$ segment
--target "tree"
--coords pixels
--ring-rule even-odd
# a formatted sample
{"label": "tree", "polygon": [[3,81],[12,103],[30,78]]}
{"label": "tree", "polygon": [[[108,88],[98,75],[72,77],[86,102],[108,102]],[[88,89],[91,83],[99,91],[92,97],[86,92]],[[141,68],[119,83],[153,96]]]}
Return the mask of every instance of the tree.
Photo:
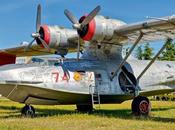
{"label": "tree", "polygon": [[166,40],[167,45],[165,49],[162,53],[160,57],[159,56],[159,60],[164,60],[175,61],[175,43],[173,43],[173,40],[169,38],[169,39]]}
{"label": "tree", "polygon": [[143,54],[142,46],[141,45],[137,47],[136,52],[136,58],[140,60],[142,60]]}
{"label": "tree", "polygon": [[151,60],[154,53],[153,52],[153,48],[151,48],[149,43],[146,43],[144,46],[144,50],[142,55],[142,59],[147,60]]}
{"label": "tree", "polygon": [[150,47],[149,43],[146,43],[143,48],[141,45],[137,47],[136,51],[136,55],[135,53],[137,59],[142,60],[151,60],[153,55],[153,48]]}

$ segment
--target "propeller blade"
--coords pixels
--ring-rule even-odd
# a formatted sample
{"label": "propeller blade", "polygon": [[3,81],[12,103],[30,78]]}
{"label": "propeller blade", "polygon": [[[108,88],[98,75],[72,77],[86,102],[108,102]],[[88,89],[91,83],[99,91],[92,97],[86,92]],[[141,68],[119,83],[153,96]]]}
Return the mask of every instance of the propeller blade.
{"label": "propeller blade", "polygon": [[31,46],[35,40],[34,38],[25,48],[25,51],[29,51],[28,50]]}
{"label": "propeller blade", "polygon": [[77,50],[77,60],[79,60],[80,50],[80,37],[78,35],[78,37]]}
{"label": "propeller blade", "polygon": [[83,26],[87,25],[93,18],[97,15],[101,8],[100,6],[97,6],[94,10],[90,12],[88,16],[85,18],[81,24]]}
{"label": "propeller blade", "polygon": [[64,13],[70,21],[74,24],[78,24],[79,23],[78,20],[69,10],[65,9]]}
{"label": "propeller blade", "polygon": [[37,12],[36,23],[36,32],[39,32],[40,27],[41,23],[41,5],[39,4],[37,8]]}
{"label": "propeller blade", "polygon": [[41,42],[45,49],[46,48],[50,53],[50,48],[49,47],[45,41],[39,37],[38,38]]}

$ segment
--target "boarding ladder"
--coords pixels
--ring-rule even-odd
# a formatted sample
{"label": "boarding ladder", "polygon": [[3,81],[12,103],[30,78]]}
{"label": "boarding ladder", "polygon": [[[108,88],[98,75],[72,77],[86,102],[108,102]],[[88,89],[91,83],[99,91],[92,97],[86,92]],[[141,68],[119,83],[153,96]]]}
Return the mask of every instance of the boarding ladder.
{"label": "boarding ladder", "polygon": [[[90,85],[89,88],[89,92],[91,95],[91,101],[94,108],[95,109],[100,109],[100,95],[98,90],[98,88],[96,92],[95,89],[96,86]],[[97,104],[98,104],[98,106],[94,105]]]}

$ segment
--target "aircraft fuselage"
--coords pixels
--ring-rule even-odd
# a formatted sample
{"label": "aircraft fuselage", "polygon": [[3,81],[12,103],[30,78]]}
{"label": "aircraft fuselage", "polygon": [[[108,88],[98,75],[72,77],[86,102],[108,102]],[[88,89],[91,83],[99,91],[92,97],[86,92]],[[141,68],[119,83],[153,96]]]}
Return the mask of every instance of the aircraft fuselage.
{"label": "aircraft fuselage", "polygon": [[[91,95],[92,91],[101,95],[101,103],[119,103],[132,98],[134,95],[133,91],[134,87],[128,82],[126,77],[119,72],[117,76],[111,82],[109,75],[113,72],[112,70],[116,67],[117,63],[115,62],[112,63],[94,60],[95,61],[83,60],[78,61],[74,60],[67,60],[69,61],[64,61],[45,63],[18,64],[11,65],[7,65],[0,67],[0,80],[1,82],[0,93],[4,96],[14,101],[30,104],[75,104],[80,103],[87,102],[91,101]],[[167,62],[157,61],[146,73],[143,77],[139,82],[139,85],[141,89],[141,94],[144,95],[149,96],[161,93],[170,92],[174,89],[173,81],[175,81],[175,62]],[[124,70],[126,74],[130,75],[131,80],[136,80],[135,79],[146,65],[147,61],[129,60],[125,66]],[[143,93],[147,91],[151,91],[148,95]],[[5,87],[6,89],[2,88]]]}

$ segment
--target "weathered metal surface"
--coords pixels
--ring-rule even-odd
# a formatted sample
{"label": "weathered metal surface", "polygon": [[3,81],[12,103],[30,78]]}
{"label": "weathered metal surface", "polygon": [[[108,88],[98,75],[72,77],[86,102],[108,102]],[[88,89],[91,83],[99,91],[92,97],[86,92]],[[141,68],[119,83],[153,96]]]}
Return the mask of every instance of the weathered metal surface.
{"label": "weathered metal surface", "polygon": [[[12,100],[19,102],[30,104],[65,104],[86,103],[91,100],[89,89],[89,86],[94,86],[94,93],[98,92],[101,96],[101,103],[118,103],[132,98],[134,89],[127,80],[128,77],[134,84],[136,77],[138,77],[140,73],[149,61],[129,60],[123,66],[119,66],[123,59],[121,52],[122,52],[122,46],[128,42],[133,43],[142,31],[143,35],[142,42],[175,37],[175,28],[174,24],[175,20],[175,16],[167,17],[165,21],[160,19],[154,20],[149,20],[144,22],[127,25],[123,21],[112,19],[108,19],[102,16],[96,16],[95,18],[96,26],[94,34],[90,42],[84,42],[81,46],[84,50],[81,58],[79,61],[75,60],[61,60],[57,59],[53,60],[48,59],[49,63],[44,60],[40,60],[36,63],[24,64],[10,65],[0,66],[0,94]],[[175,77],[175,62],[161,61],[156,61],[146,72],[140,80],[138,85],[141,89],[140,94],[148,96],[168,92],[175,91],[174,83]],[[55,53],[56,50],[58,55],[64,50],[76,51],[78,34],[77,34],[76,30],[72,30],[61,28],[57,26],[49,26],[51,33],[51,39],[49,43],[50,48],[52,48],[50,53]],[[49,54],[42,48],[34,44],[29,50],[28,52],[24,52],[25,46],[18,47],[10,49],[0,50],[0,52],[4,52],[18,56],[39,55]],[[117,67],[122,69],[115,74],[111,82],[110,77],[114,74]],[[123,75],[122,71],[129,77]]]}
{"label": "weathered metal surface", "polygon": [[[86,102],[90,101],[90,97],[89,88],[90,85],[95,85],[95,91],[99,90],[101,97],[101,103],[119,103],[126,100],[131,99],[133,95],[123,92],[118,82],[118,77],[117,75],[111,83],[109,75],[112,67],[116,66],[116,63],[107,63],[104,61],[94,61],[88,62],[88,60],[83,60],[78,62],[76,61],[66,61],[62,63],[58,63],[55,65],[51,65],[39,63],[16,65],[8,65],[0,67],[0,93],[4,96],[14,101],[25,103],[36,104],[72,104]],[[156,61],[140,80],[139,84],[142,90],[140,94],[147,95],[152,95],[167,92],[174,91],[175,89],[174,85],[166,84],[160,84],[163,82],[169,82],[175,79],[175,62],[164,62]],[[136,77],[140,72],[146,65],[149,61],[128,60],[128,65],[125,65],[127,69],[131,72],[133,71]],[[81,77],[77,78],[75,77],[77,72]],[[82,70],[83,66],[87,69]],[[79,67],[81,71],[78,72]],[[100,74],[101,76],[97,75]]]}

